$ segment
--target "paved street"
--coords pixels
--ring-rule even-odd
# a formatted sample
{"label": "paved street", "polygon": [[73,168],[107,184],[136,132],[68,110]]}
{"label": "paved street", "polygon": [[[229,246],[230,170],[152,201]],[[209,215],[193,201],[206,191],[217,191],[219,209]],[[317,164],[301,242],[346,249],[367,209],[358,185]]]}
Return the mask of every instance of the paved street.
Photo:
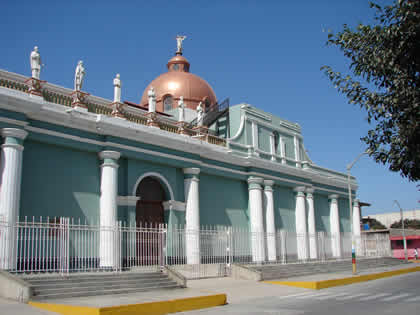
{"label": "paved street", "polygon": [[371,315],[380,314],[416,315],[420,313],[420,294],[419,290],[420,282],[420,272],[357,284],[320,290],[316,291],[307,289],[301,293],[282,296],[266,296],[239,302],[234,302],[226,306],[203,310],[179,313],[187,315],[200,314],[279,314],[283,315],[314,314],[326,315],[367,314]]}

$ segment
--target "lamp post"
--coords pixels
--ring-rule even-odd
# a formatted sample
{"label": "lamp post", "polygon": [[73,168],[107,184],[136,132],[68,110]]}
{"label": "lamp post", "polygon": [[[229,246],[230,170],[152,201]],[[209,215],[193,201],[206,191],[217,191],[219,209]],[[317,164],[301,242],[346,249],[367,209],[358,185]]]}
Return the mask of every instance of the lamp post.
{"label": "lamp post", "polygon": [[396,200],[394,200],[394,203],[398,206],[400,210],[400,214],[402,225],[403,242],[404,246],[404,251],[405,261],[408,262],[407,244],[406,241],[405,228],[403,215],[403,211],[398,201]]}
{"label": "lamp post", "polygon": [[348,188],[349,202],[350,216],[350,220],[352,247],[352,274],[356,274],[357,270],[356,265],[356,261],[355,240],[354,236],[353,217],[352,196],[351,190],[350,179],[350,171],[351,169],[354,165],[363,155],[371,153],[369,151],[365,151],[357,156],[354,161],[346,166],[347,172],[347,180]]}

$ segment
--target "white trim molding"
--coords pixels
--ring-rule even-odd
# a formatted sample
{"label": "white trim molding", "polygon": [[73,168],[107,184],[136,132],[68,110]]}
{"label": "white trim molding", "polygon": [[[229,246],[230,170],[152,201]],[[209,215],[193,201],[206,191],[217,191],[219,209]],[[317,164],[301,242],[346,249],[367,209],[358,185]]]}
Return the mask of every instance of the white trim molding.
{"label": "white trim molding", "polygon": [[133,188],[132,195],[135,196],[136,194],[137,188],[140,183],[144,178],[149,177],[154,177],[160,180],[165,184],[167,189],[168,189],[170,196],[170,200],[175,200],[174,194],[171,186],[168,181],[164,176],[159,173],[155,172],[148,172],[146,173],[145,173],[138,178]]}
{"label": "white trim molding", "polygon": [[186,203],[184,202],[173,200],[163,201],[163,206],[165,211],[171,210],[182,211],[186,212]]}
{"label": "white trim molding", "polygon": [[140,200],[140,197],[136,196],[117,196],[117,205],[120,206],[136,206],[138,200]]}

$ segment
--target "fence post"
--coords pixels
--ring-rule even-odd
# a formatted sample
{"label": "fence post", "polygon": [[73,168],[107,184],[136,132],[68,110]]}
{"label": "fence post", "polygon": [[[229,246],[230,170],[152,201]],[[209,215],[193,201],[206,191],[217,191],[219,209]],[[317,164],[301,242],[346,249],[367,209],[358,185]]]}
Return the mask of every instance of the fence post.
{"label": "fence post", "polygon": [[231,265],[231,239],[230,241],[231,235],[231,227],[227,227],[226,232],[226,254],[225,252],[226,258],[226,271],[228,271],[224,274],[227,276],[230,275]]}

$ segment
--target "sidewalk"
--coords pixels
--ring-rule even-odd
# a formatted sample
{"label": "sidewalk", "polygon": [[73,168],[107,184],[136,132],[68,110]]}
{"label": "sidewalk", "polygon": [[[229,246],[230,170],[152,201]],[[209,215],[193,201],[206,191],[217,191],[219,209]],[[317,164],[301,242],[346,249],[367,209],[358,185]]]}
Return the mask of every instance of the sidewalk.
{"label": "sidewalk", "polygon": [[[171,311],[186,311],[192,309],[191,306],[202,306],[203,300],[219,305],[223,304],[223,294],[227,294],[227,303],[236,304],[249,299],[261,297],[277,297],[298,294],[309,290],[304,288],[281,285],[275,285],[268,283],[249,280],[236,280],[227,277],[225,278],[218,278],[195,280],[188,281],[188,288],[184,289],[161,290],[125,295],[113,295],[64,299],[53,299],[46,301],[38,301],[70,307],[60,314],[81,314],[85,315],[92,314],[108,314],[117,313],[121,315],[128,312],[139,314],[163,314],[170,308],[165,308],[160,303],[175,301],[177,306]],[[0,314],[45,315],[58,314],[30,306],[26,304],[22,304],[12,301],[0,299]],[[351,270],[347,272],[334,273],[284,279],[288,281],[324,281],[352,277]],[[409,264],[407,265],[373,269],[363,271],[358,275],[366,275],[412,268],[419,264]],[[134,305],[144,305],[135,309],[131,308],[121,309],[121,306]],[[70,306],[80,306],[81,312],[75,312]],[[156,303],[161,306],[156,308]],[[102,307],[102,312],[97,310]]]}

